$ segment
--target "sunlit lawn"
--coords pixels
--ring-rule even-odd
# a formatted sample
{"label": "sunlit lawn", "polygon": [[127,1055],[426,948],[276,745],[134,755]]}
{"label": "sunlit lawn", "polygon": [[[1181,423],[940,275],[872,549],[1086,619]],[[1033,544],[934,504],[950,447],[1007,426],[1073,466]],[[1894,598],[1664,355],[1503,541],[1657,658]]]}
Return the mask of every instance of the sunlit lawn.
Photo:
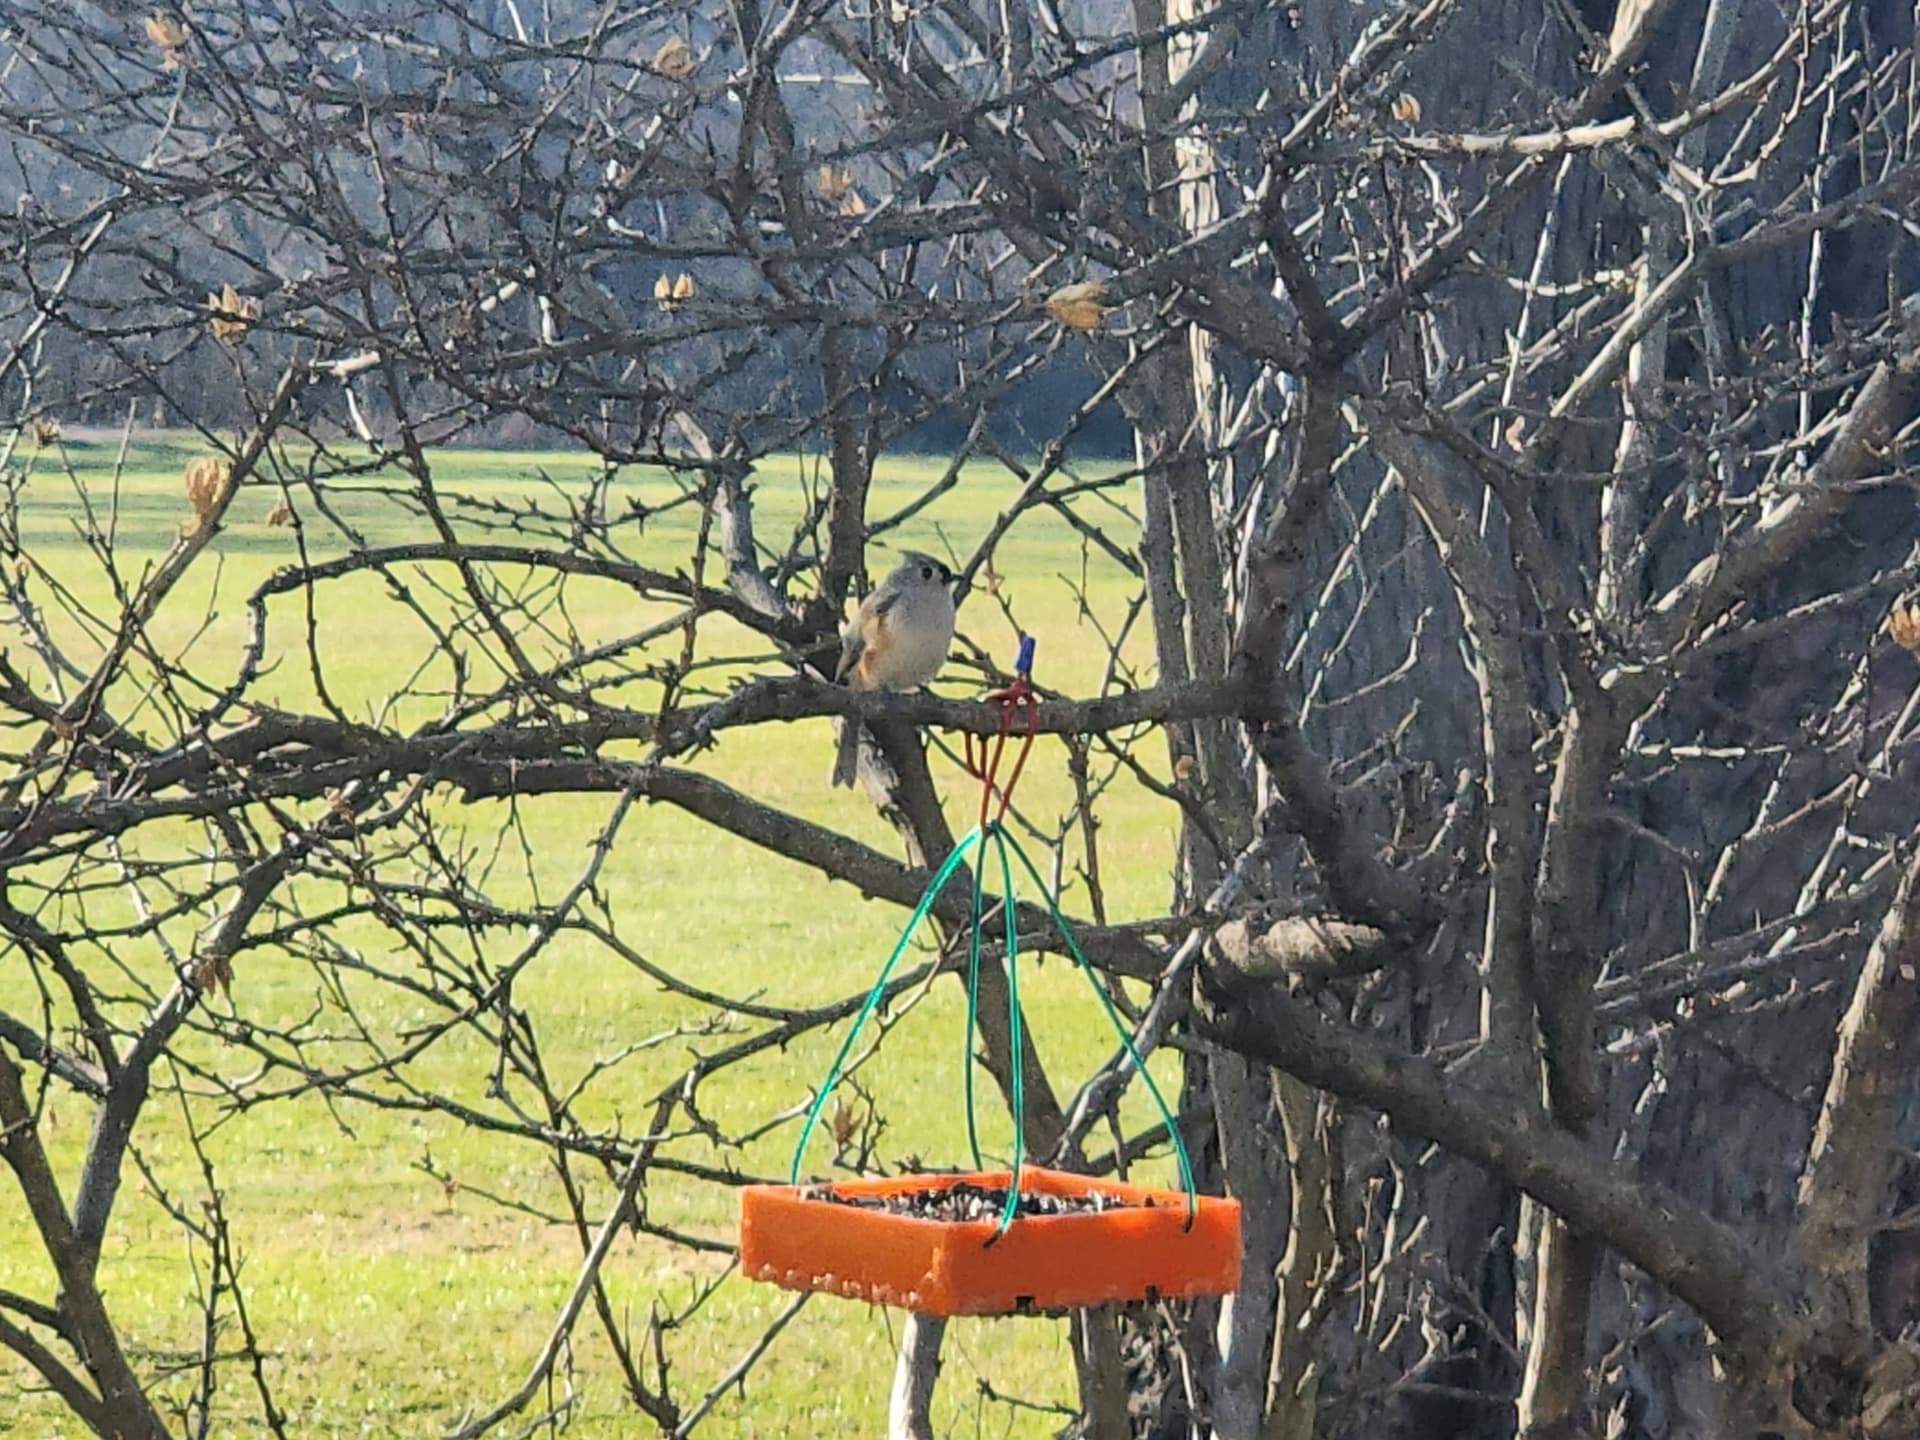
{"label": "sunlit lawn", "polygon": [[[272,1356],[269,1378],[297,1433],[435,1434],[467,1407],[488,1409],[527,1373],[575,1276],[581,1247],[571,1231],[489,1203],[479,1190],[555,1211],[562,1205],[549,1160],[537,1149],[431,1117],[297,1099],[227,1118],[209,1143],[244,1256],[251,1316]],[[906,916],[656,805],[629,818],[602,878],[625,937],[653,962],[718,991],[814,1004],[865,987]],[[116,487],[111,444],[36,454],[22,509],[23,543],[102,615],[112,615],[110,583],[75,531],[88,505],[128,585],[172,543],[188,513],[179,474],[191,447],[140,444]],[[816,1300],[780,1338],[741,1394],[729,1395],[706,1425],[710,1434],[799,1436],[878,1433],[898,1317],[840,1300]],[[1024,520],[997,552],[1003,594],[1038,641],[1042,681],[1081,694],[1100,683],[1108,648],[1079,608],[1079,586],[1104,625],[1120,623],[1135,582],[1044,513]],[[637,1040],[709,1018],[581,939],[547,950],[518,986],[559,1085]],[[884,1116],[883,1160],[963,1161],[961,996],[946,983],[907,1017],[879,1061],[861,1074]],[[150,629],[163,653],[191,644],[195,671],[216,686],[232,676],[251,588],[297,555],[293,531],[265,524],[279,490],[265,487],[237,498],[225,530]],[[200,1346],[192,1277],[177,1230],[130,1176],[102,1262],[108,1304],[148,1367],[190,1363]],[[940,1406],[952,1434],[1050,1435],[1060,1418],[985,1404],[976,1381],[1041,1402],[1070,1397],[1072,1366],[1060,1325],[1024,1320],[957,1324],[950,1337]],[[730,733],[693,763],[752,795],[899,852],[894,835],[862,800],[826,788],[831,726],[821,721]],[[430,637],[370,576],[325,589],[317,622],[326,688],[351,713],[362,713],[412,673]],[[1100,863],[1111,919],[1139,918],[1165,908],[1170,812],[1125,779],[1103,800]],[[524,805],[528,855],[510,838],[500,859],[500,893],[553,899],[576,877],[613,802],[589,796]],[[670,1341],[675,1397],[689,1405],[730,1366],[787,1297],[734,1278]],[[1079,977],[1053,961],[1023,982],[1042,1052],[1064,1099],[1111,1050],[1111,1035]],[[450,451],[436,461],[450,501],[514,502],[580,493],[591,471],[582,456]],[[703,1091],[706,1113],[729,1132],[796,1105],[823,1071],[836,1031],[719,1080]],[[639,1334],[651,1305],[674,1309],[725,1261],[625,1237],[607,1267],[616,1302]],[[975,470],[886,542],[965,554],[1017,489],[1003,471]],[[526,643],[551,656],[569,624],[586,644],[632,632],[666,612],[607,582],[576,578],[543,600],[550,633]],[[575,1435],[648,1434],[629,1405],[590,1312],[575,1334]],[[598,1082],[589,1113],[637,1126],[652,1095],[709,1039],[671,1035]],[[248,956],[225,1005],[261,1021],[309,1010],[321,983],[304,962]],[[274,602],[265,698],[294,709],[315,703],[298,595]],[[663,1179],[646,1196],[651,1217],[721,1241],[732,1235],[733,1190]],[[172,1094],[151,1102],[141,1152],[165,1185],[193,1204],[199,1181]],[[618,531],[628,556],[668,570],[689,565],[698,514],[688,505]],[[51,1293],[17,1193],[0,1189],[0,1288]],[[483,1105],[489,1056],[462,1038],[423,1055],[415,1079]],[[799,461],[763,470],[756,513],[761,538],[782,548],[805,505]],[[0,1362],[0,1431],[43,1436],[80,1432]],[[1072,797],[1061,746],[1039,749],[1021,798],[1041,828],[1055,830]],[[338,511],[373,543],[431,538],[427,524],[370,495],[341,491]],[[483,857],[501,846],[505,809],[441,799],[436,812]],[[873,514],[891,513],[942,473],[938,461],[891,461],[875,486]],[[71,1095],[53,1100],[55,1137],[70,1188],[91,1116]],[[790,1124],[746,1151],[707,1156],[756,1175],[783,1172],[796,1133]],[[223,1378],[215,1434],[256,1427],[258,1406],[238,1365]],[[1010,657],[1015,632],[985,595],[963,611],[963,629],[998,656]],[[389,1030],[426,1015],[417,1002],[363,982],[352,999]],[[632,497],[657,506],[676,493],[669,478],[636,473],[615,484],[614,514]],[[445,565],[407,570],[427,610],[446,613],[433,588],[458,583]],[[956,830],[969,823],[967,779],[940,761]],[[1070,910],[1087,910],[1077,838],[1064,856]],[[0,998],[18,1005],[26,984],[19,957],[0,958]],[[705,642],[713,655],[755,652],[736,629],[714,624]],[[316,557],[341,545],[296,494]],[[996,1109],[983,1122],[990,1144],[1003,1147],[1009,1121]],[[426,1152],[461,1184],[451,1191],[418,1167]],[[55,627],[85,660],[98,651],[64,620]],[[1141,623],[1125,653],[1145,666],[1151,646]],[[374,931],[345,928],[344,943],[382,943]],[[1112,509],[1103,518],[1126,540],[1129,517]],[[30,663],[18,633],[5,634],[18,665]],[[186,1374],[161,1388],[176,1400],[190,1392]],[[436,711],[424,700],[407,708],[408,724]],[[156,955],[121,957],[152,972]],[[963,671],[944,688],[966,694]]]}

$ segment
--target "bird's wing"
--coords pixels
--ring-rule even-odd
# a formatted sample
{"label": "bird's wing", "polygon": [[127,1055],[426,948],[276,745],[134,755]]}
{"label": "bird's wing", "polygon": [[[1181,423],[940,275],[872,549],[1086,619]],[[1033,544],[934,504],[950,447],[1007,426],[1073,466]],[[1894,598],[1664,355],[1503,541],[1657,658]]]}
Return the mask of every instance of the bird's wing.
{"label": "bird's wing", "polygon": [[842,647],[840,659],[834,675],[834,683],[843,683],[858,662],[866,644],[857,629],[850,629],[842,633]]}
{"label": "bird's wing", "polygon": [[882,663],[891,645],[891,615],[902,597],[899,591],[869,596],[842,637],[843,653],[836,679],[867,689],[869,681],[861,665],[869,669]]}
{"label": "bird's wing", "polygon": [[842,633],[842,654],[835,676],[836,683],[844,682],[871,646],[883,651],[886,643],[885,626],[881,624],[896,606],[902,594],[896,590],[883,594],[877,592],[866,600]]}

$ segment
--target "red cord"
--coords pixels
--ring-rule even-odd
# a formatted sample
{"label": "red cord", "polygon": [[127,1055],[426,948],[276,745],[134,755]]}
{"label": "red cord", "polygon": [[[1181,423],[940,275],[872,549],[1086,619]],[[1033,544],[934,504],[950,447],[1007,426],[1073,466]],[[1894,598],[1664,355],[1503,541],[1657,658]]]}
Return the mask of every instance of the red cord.
{"label": "red cord", "polygon": [[[1008,686],[989,693],[984,699],[999,710],[998,733],[992,737],[964,734],[964,768],[983,783],[978,822],[985,829],[996,792],[1000,800],[993,818],[994,824],[1004,820],[1038,731],[1038,704],[1028,673],[1023,669]],[[998,784],[998,771],[1016,722],[1024,719],[1024,733],[1004,785]]]}

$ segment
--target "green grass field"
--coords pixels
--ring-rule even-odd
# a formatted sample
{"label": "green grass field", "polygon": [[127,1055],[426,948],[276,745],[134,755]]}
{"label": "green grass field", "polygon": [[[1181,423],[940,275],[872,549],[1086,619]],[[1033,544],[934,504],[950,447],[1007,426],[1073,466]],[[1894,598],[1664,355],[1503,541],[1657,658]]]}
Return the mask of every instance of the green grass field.
{"label": "green grass field", "polygon": [[[516,1387],[535,1358],[579,1265],[574,1233],[487,1202],[475,1190],[557,1210],[558,1186],[544,1152],[433,1117],[300,1100],[254,1109],[223,1122],[210,1142],[242,1253],[252,1319],[271,1355],[269,1377],[295,1434],[437,1435],[466,1408],[486,1409]],[[603,878],[625,937],[654,963],[725,992],[805,1004],[851,994],[868,984],[906,916],[656,805],[629,818]],[[87,520],[112,534],[112,561],[129,585],[171,544],[189,513],[179,477],[192,445],[140,443],[116,482],[111,443],[34,454],[20,509],[23,546],[99,614],[112,615],[113,584],[78,535]],[[878,1433],[898,1317],[823,1298],[807,1307],[701,1433],[774,1437]],[[1026,516],[996,552],[1003,595],[1039,642],[1039,676],[1056,689],[1085,694],[1100,683],[1108,649],[1077,597],[1108,627],[1120,623],[1135,583],[1054,516]],[[563,940],[540,957],[517,993],[562,1084],[639,1039],[706,1018],[596,946]],[[232,674],[249,590],[296,555],[292,531],[265,523],[279,490],[266,484],[238,496],[223,532],[150,628],[156,643],[216,684]],[[907,1018],[863,1079],[886,1121],[882,1159],[963,1160],[961,995],[944,983]],[[200,1344],[192,1274],[178,1230],[129,1176],[102,1261],[107,1303],[149,1373],[189,1366]],[[979,1382],[1040,1402],[1064,1403],[1073,1391],[1064,1327],[1046,1320],[960,1322],[950,1331],[940,1403],[944,1434],[1050,1435],[1060,1418],[985,1402]],[[827,788],[828,721],[726,733],[717,749],[691,762],[757,797],[897,852],[897,841],[864,801]],[[327,588],[316,620],[328,691],[351,712],[368,713],[430,650],[426,631],[366,576]],[[1124,779],[1101,802],[1100,862],[1111,919],[1139,918],[1165,909],[1173,820],[1170,809]],[[468,517],[584,491],[592,470],[579,455],[449,451],[435,461],[454,513]],[[676,1399],[696,1401],[787,1300],[783,1293],[733,1279],[670,1341]],[[1051,961],[1023,982],[1043,1056],[1064,1098],[1110,1053],[1111,1036],[1078,975]],[[709,1114],[729,1133],[802,1101],[823,1070],[837,1031],[741,1068],[703,1093]],[[612,801],[583,796],[528,805],[526,876],[499,888],[553,897],[577,874]],[[526,640],[541,655],[633,632],[656,616],[621,586],[581,578],[540,599],[543,626]],[[725,1262],[622,1237],[606,1267],[615,1298],[639,1331],[652,1304],[675,1309]],[[966,554],[1017,489],[1005,472],[981,468],[886,540]],[[573,1434],[644,1434],[589,1313],[575,1333]],[[680,1038],[628,1058],[596,1083],[589,1111],[631,1124],[702,1039]],[[247,957],[225,1006],[260,1020],[298,1015],[313,1004],[320,981],[305,962]],[[650,1215],[720,1241],[732,1234],[732,1189],[664,1180],[646,1196]],[[298,596],[275,602],[267,698],[295,709],[313,704]],[[150,1105],[140,1151],[162,1183],[191,1198],[198,1183],[175,1099],[163,1092]],[[81,1433],[10,1359],[0,1361],[0,1433],[61,1436]],[[0,1188],[0,1286],[46,1296],[50,1284],[16,1191]],[[698,514],[684,505],[618,531],[629,556],[668,569],[689,563]],[[781,547],[804,511],[806,470],[797,459],[761,471],[755,512],[762,541]],[[373,543],[430,538],[425,524],[366,485],[337,492],[338,513]],[[489,1059],[459,1039],[420,1058],[419,1083],[479,1100]],[[1021,799],[1034,819],[1054,828],[1072,800],[1061,746],[1039,748]],[[879,476],[870,513],[886,515],[918,495],[943,466],[896,459]],[[238,1366],[228,1369],[216,1402],[214,1434],[258,1430],[257,1405]],[[71,1096],[55,1099],[49,1127],[71,1185],[91,1115]],[[446,800],[437,811],[481,855],[500,841],[503,812]],[[975,595],[961,628],[993,653],[1010,657],[1015,631],[988,598]],[[706,1156],[761,1175],[783,1170],[795,1133],[786,1125],[744,1152]],[[383,1027],[404,1027],[415,1002],[367,983],[352,998]],[[659,507],[676,493],[666,476],[624,475],[613,489],[616,515],[630,497]],[[967,777],[936,760],[958,829],[969,822]],[[751,655],[738,633],[717,624],[702,632],[713,658]],[[18,956],[0,957],[0,1003],[19,1004],[25,982]],[[83,664],[99,651],[82,624],[55,624]],[[316,556],[341,548],[296,495]],[[461,1184],[451,1192],[417,1166],[426,1152]],[[416,569],[423,593],[453,582],[445,566]],[[1127,658],[1151,663],[1144,623],[1128,638]],[[990,1144],[1003,1146],[1008,1120],[995,1110],[985,1120]],[[183,1372],[158,1388],[177,1401],[192,1385]],[[1076,838],[1062,858],[1069,877],[1083,861]],[[1073,881],[1065,904],[1084,913],[1085,890]],[[1108,508],[1103,519],[1124,536],[1128,518]],[[12,625],[0,639],[27,663]],[[119,957],[154,972],[157,955]],[[347,945],[379,939],[343,926]]]}

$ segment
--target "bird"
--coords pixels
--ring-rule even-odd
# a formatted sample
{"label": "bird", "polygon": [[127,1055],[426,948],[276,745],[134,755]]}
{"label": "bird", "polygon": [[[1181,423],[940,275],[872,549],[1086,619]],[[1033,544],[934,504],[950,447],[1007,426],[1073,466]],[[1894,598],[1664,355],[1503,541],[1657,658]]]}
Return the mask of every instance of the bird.
{"label": "bird", "polygon": [[[841,654],[834,680],[856,690],[902,691],[922,687],[934,678],[946,658],[955,628],[955,607],[952,592],[953,573],[943,561],[920,552],[902,550],[900,563],[858,608],[841,632]],[[851,787],[856,774],[861,723],[851,718],[842,725],[831,783],[837,787]]]}

